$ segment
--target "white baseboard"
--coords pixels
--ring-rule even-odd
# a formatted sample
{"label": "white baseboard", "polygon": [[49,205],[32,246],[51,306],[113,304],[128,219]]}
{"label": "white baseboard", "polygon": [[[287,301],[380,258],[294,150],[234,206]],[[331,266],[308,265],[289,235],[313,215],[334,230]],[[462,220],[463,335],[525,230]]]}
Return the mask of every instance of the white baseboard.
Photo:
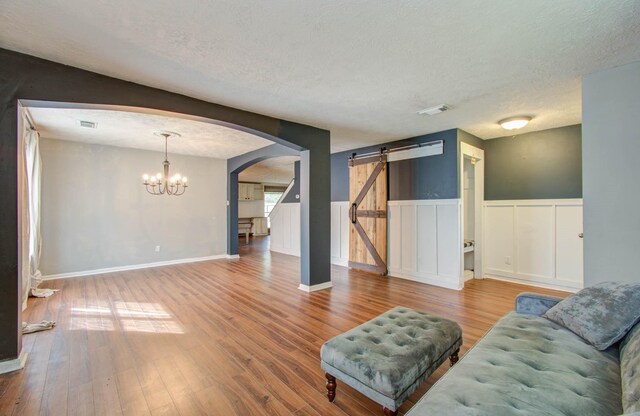
{"label": "white baseboard", "polygon": [[280,247],[275,248],[271,247],[270,250],[271,251],[279,253],[293,256],[300,257],[300,251],[299,249],[289,248],[284,248]]}
{"label": "white baseboard", "polygon": [[224,254],[216,255],[202,257],[181,259],[133,265],[106,268],[90,270],[57,274],[42,276],[43,280],[50,280],[89,276],[99,274],[133,270],[163,266],[180,264],[207,261],[230,258],[239,258],[232,255]]}
{"label": "white baseboard", "polygon": [[331,263],[334,265],[342,266],[344,267],[348,267],[348,263],[349,261],[350,260],[341,258],[335,257],[331,257]]}
{"label": "white baseboard", "polygon": [[580,288],[574,287],[563,286],[559,285],[542,283],[533,281],[523,280],[511,277],[501,276],[496,275],[492,274],[485,274],[484,278],[497,280],[504,281],[517,284],[530,286],[548,289],[563,291],[574,293],[580,290]]}
{"label": "white baseboard", "polygon": [[448,278],[440,276],[417,276],[410,274],[404,273],[396,270],[390,269],[388,277],[395,277],[418,282],[435,286],[456,290],[462,290],[463,286],[459,280],[456,282],[454,278]]}
{"label": "white baseboard", "polygon": [[2,374],[22,369],[25,365],[27,359],[28,353],[25,352],[25,350],[22,350],[18,358],[12,360],[0,361],[0,374]]}
{"label": "white baseboard", "polygon": [[239,254],[232,254],[234,255],[227,254],[226,257],[228,259],[238,259],[240,258]]}
{"label": "white baseboard", "polygon": [[327,289],[332,287],[333,286],[331,281],[319,284],[310,286],[302,284],[299,285],[299,289],[306,292],[312,292]]}

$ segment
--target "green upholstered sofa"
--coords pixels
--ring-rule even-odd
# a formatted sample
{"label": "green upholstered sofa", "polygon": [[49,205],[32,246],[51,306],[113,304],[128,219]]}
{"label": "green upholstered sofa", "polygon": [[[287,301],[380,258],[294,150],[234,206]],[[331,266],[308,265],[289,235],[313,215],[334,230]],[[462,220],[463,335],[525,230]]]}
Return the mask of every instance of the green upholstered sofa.
{"label": "green upholstered sofa", "polygon": [[572,332],[540,316],[562,299],[548,296],[526,293],[516,299],[516,309],[499,320],[490,331],[409,410],[406,416],[441,415],[469,415],[480,416],[527,415],[600,416],[640,413],[640,392],[640,324],[636,325],[620,342],[604,351],[599,351]]}

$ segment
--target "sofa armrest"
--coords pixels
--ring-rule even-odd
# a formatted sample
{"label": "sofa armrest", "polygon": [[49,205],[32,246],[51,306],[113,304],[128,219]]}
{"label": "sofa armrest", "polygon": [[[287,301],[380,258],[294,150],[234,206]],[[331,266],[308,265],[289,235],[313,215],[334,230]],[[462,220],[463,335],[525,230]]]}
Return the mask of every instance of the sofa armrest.
{"label": "sofa armrest", "polygon": [[528,292],[523,292],[516,297],[515,308],[517,313],[541,316],[549,309],[554,306],[564,298]]}

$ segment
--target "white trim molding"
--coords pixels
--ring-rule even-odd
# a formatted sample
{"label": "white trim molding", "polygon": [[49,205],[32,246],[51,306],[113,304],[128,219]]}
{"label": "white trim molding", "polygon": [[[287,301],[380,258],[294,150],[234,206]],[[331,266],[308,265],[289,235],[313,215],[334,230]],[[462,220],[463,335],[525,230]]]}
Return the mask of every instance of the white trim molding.
{"label": "white trim molding", "polygon": [[484,276],[486,277],[549,288],[573,291],[583,288],[583,242],[579,236],[582,232],[583,199],[545,199],[543,200],[496,200],[484,202]]}
{"label": "white trim molding", "polygon": [[317,291],[331,288],[333,285],[331,281],[323,283],[309,286],[308,285],[300,284],[298,288],[303,291],[308,292],[313,292]]}
{"label": "white trim molding", "polygon": [[226,258],[229,259],[238,259],[240,258],[239,254],[235,254],[231,255],[232,254],[226,254]]}
{"label": "white trim molding", "polygon": [[90,270],[56,274],[43,276],[43,280],[52,280],[95,275],[100,274],[140,269],[157,267],[180,264],[206,261],[224,259],[232,259],[240,257],[237,255],[220,254],[222,255],[216,255],[201,257],[181,259],[172,260],[141,264],[106,268]]}
{"label": "white trim molding", "polygon": [[0,361],[0,374],[8,373],[14,371],[19,370],[25,367],[26,362],[28,354],[23,348],[20,353],[19,357],[15,359],[10,360]]}
{"label": "white trim molding", "polygon": [[341,266],[348,267],[349,257],[350,222],[349,213],[349,201],[331,201],[331,262],[332,264]]}

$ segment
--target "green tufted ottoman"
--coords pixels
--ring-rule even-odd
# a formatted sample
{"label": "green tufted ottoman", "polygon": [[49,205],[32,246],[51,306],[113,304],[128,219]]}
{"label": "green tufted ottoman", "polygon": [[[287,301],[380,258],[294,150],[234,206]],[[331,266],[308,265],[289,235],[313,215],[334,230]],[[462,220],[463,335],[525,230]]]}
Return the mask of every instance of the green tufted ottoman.
{"label": "green tufted ottoman", "polygon": [[327,396],[332,403],[335,398],[336,378],[347,384],[383,406],[385,415],[396,415],[398,408],[411,393],[445,361],[449,358],[452,366],[458,359],[458,354],[462,341],[462,330],[458,324],[449,320],[403,307],[396,307],[383,314],[326,342],[321,349],[321,367],[326,372],[327,384]]}

